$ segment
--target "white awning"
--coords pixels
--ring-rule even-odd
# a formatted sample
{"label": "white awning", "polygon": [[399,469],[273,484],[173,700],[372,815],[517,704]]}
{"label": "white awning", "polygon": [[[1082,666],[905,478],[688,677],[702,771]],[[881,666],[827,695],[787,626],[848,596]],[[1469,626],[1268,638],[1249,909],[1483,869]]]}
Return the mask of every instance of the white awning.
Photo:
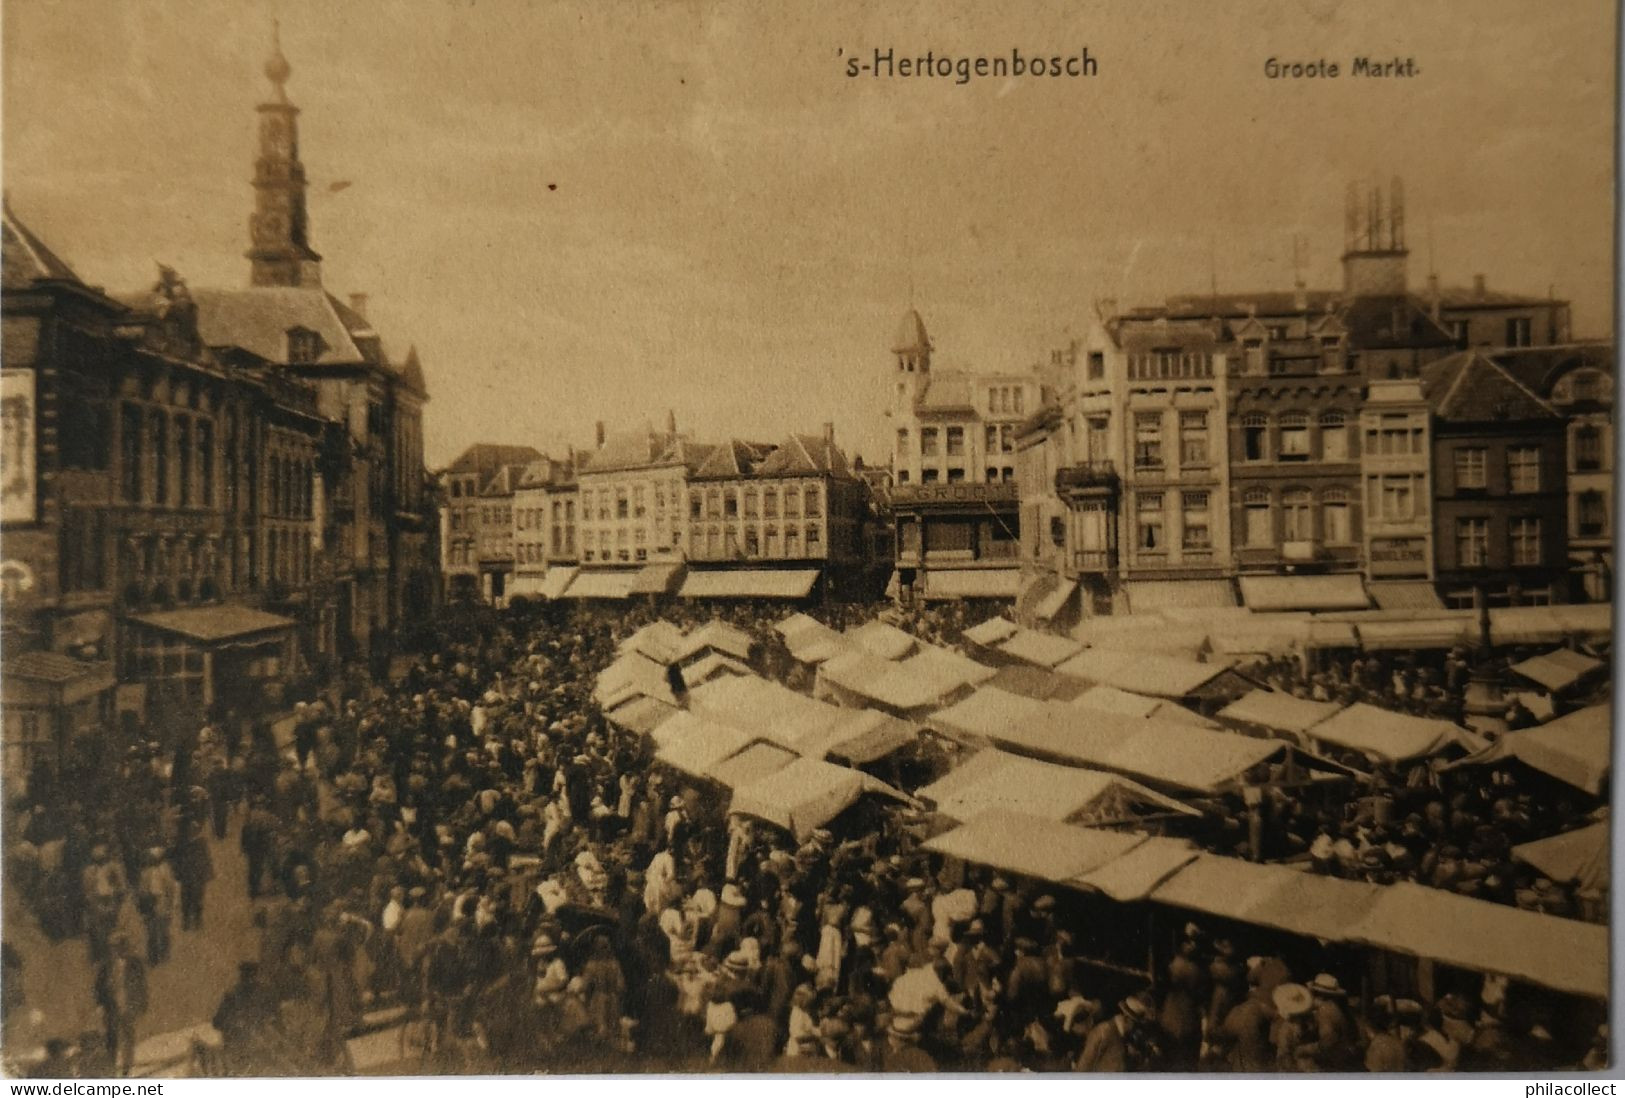
{"label": "white awning", "polygon": [[549,567],[544,577],[540,594],[546,599],[557,599],[562,597],[579,570],[576,566],[555,566]]}
{"label": "white awning", "polygon": [[1365,590],[1361,576],[1354,574],[1329,575],[1278,575],[1240,576],[1238,582],[1245,605],[1256,611],[1319,610],[1348,610],[1369,608],[1370,600]]}
{"label": "white awning", "polygon": [[626,599],[638,573],[629,571],[580,571],[573,578],[565,593],[566,598]]}
{"label": "white awning", "polygon": [[924,572],[925,588],[924,598],[928,600],[944,600],[974,598],[1016,598],[1020,589],[1020,570],[1013,567],[972,569],[931,569]]}
{"label": "white awning", "polygon": [[520,574],[514,576],[508,584],[506,593],[509,598],[524,597],[540,597],[544,596],[545,575],[537,574]]}
{"label": "white awning", "polygon": [[1222,579],[1191,579],[1187,580],[1165,580],[1131,581],[1125,585],[1131,612],[1137,615],[1165,609],[1205,608],[1230,608],[1236,606],[1235,592],[1229,581]]}
{"label": "white awning", "polygon": [[678,593],[683,598],[761,598],[802,599],[809,595],[819,576],[818,569],[775,570],[761,569],[733,569],[729,570],[689,571]]}

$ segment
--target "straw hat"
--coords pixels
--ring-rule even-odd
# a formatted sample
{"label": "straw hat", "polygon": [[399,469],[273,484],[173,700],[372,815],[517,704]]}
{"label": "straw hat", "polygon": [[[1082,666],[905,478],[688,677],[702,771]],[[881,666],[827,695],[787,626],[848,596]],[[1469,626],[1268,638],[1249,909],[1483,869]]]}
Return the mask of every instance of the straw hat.
{"label": "straw hat", "polygon": [[1327,973],[1320,973],[1315,976],[1308,986],[1310,991],[1316,995],[1341,998],[1346,996],[1346,992],[1336,977]]}
{"label": "straw hat", "polygon": [[1277,1010],[1282,1017],[1290,1017],[1304,1013],[1311,1009],[1313,1001],[1310,989],[1300,984],[1286,983],[1278,986],[1272,994],[1272,999]]}

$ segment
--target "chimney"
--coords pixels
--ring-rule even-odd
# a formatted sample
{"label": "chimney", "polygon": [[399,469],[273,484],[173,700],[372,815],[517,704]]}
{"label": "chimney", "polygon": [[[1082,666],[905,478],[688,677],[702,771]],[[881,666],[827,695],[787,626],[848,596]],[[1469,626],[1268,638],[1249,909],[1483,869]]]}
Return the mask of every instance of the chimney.
{"label": "chimney", "polygon": [[834,446],[834,425],[832,421],[825,421],[822,425],[822,435],[826,444],[832,447]]}
{"label": "chimney", "polygon": [[606,439],[605,424],[601,420],[596,422],[595,429],[596,446],[600,449],[604,446]]}
{"label": "chimney", "polygon": [[1473,284],[1475,299],[1482,301],[1486,293],[1486,277],[1482,274],[1475,274]]}
{"label": "chimney", "polygon": [[352,293],[348,295],[349,305],[351,309],[365,320],[368,317],[366,313],[368,301],[368,294],[364,293]]}

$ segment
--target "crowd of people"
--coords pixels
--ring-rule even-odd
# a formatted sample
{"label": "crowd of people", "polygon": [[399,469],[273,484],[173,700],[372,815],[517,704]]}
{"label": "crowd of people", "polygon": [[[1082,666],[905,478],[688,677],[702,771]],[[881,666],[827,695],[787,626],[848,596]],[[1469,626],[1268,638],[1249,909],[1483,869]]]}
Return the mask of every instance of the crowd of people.
{"label": "crowd of people", "polygon": [[[1144,936],[1079,895],[927,853],[929,814],[900,804],[833,821],[801,843],[766,824],[726,815],[714,794],[655,763],[648,738],[613,726],[591,700],[595,677],[654,609],[532,605],[449,616],[434,647],[391,685],[300,702],[286,743],[265,722],[211,722],[188,751],[132,750],[117,768],[118,798],[71,797],[15,806],[8,878],[54,934],[85,934],[95,957],[113,1066],[127,1068],[148,965],[172,964],[171,930],[205,918],[210,836],[236,842],[246,865],[246,895],[212,902],[252,903],[260,939],[212,1018],[222,1042],[213,1070],[244,1075],[350,1071],[348,1037],[379,1016],[400,1026],[402,1063],[416,1071],[761,1070],[785,1071],[1082,1070],[1400,1071],[1598,1066],[1605,1053],[1583,1011],[1487,979],[1421,1000],[1412,981],[1355,1002],[1348,957],[1297,953],[1261,932],[1187,925],[1148,974]],[[1484,795],[1393,792],[1384,811],[1380,791],[1330,830],[1294,819],[1305,852],[1323,871],[1368,873],[1370,852],[1421,834],[1414,871],[1449,888],[1488,877],[1502,851],[1479,836],[1479,818],[1499,819],[1501,801],[1551,822],[1514,793],[1485,802]],[[772,627],[788,607],[738,605],[659,611],[682,627],[722,616],[756,640],[758,671],[783,675],[787,658]],[[894,621],[934,643],[955,644],[975,612],[919,608]],[[872,616],[874,607],[819,611],[837,629]]]}

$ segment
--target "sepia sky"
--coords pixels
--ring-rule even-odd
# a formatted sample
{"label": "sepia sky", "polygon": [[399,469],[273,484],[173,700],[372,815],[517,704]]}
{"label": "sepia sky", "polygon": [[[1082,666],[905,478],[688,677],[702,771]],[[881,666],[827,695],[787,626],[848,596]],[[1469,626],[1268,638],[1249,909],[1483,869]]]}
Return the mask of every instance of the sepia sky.
{"label": "sepia sky", "polygon": [[[311,189],[312,238],[334,293],[364,292],[393,352],[418,344],[431,392],[425,434],[431,467],[475,441],[590,444],[595,419],[623,428],[675,412],[680,426],[708,439],[734,434],[766,441],[834,419],[840,441],[878,457],[891,337],[912,290],[944,364],[995,370],[1029,365],[1081,324],[1099,297],[1136,301],[1180,292],[1291,287],[1293,234],[1307,235],[1310,285],[1336,285],[1346,181],[1405,177],[1413,286],[1434,266],[1444,280],[1571,298],[1577,335],[1611,333],[1615,6],[1607,0],[1415,0],[976,4],[800,5],[409,0],[6,0],[4,7],[4,181],[14,210],[89,281],[118,291],[152,283],[155,259],[176,266],[193,285],[243,285],[256,120],[273,17],[280,19]],[[848,80],[838,53],[1071,54],[1086,44],[1101,68],[1094,79]],[[1357,54],[1414,56],[1421,75],[1407,80],[1266,81],[1267,57],[1348,61]]]}

